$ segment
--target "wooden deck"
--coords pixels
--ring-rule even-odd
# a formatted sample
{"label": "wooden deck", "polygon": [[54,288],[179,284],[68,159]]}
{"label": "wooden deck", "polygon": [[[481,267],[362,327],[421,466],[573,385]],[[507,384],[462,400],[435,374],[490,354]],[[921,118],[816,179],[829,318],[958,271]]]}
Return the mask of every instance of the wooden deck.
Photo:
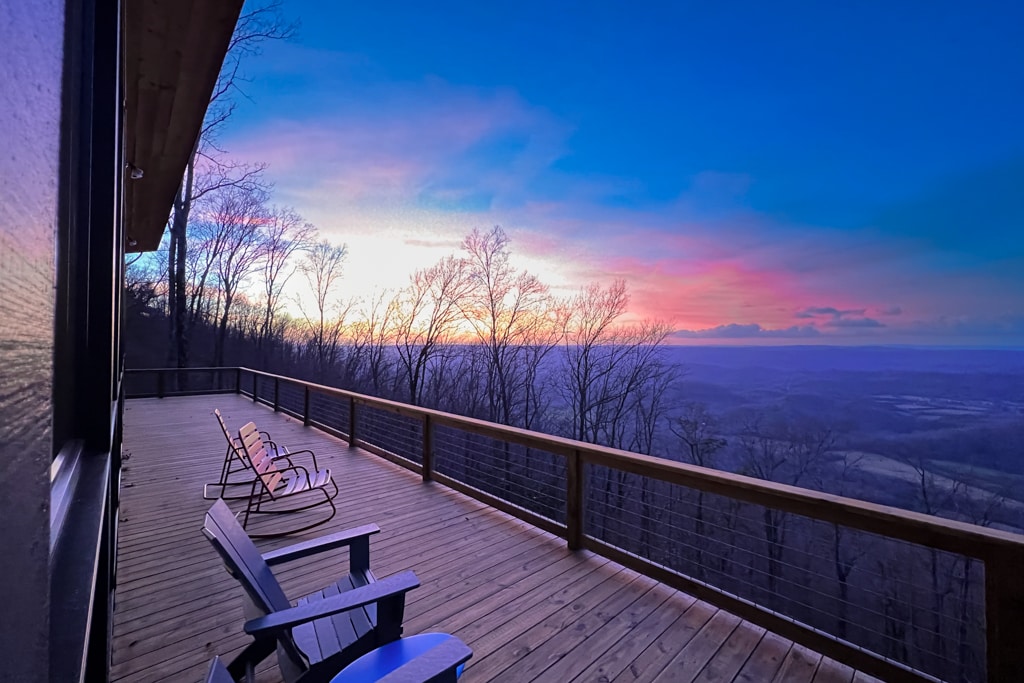
{"label": "wooden deck", "polygon": [[[845,683],[874,680],[714,607],[593,554],[567,551],[564,541],[440,485],[424,483],[414,474],[238,395],[128,400],[125,411],[123,472],[111,680],[117,681],[199,681],[215,653],[229,658],[244,646],[241,588],[227,573],[200,530],[209,502],[202,499],[202,483],[217,479],[225,443],[211,411],[218,406],[233,430],[251,419],[293,450],[311,447],[340,484],[339,513],[330,524],[303,535],[259,543],[265,550],[363,523],[377,523],[383,531],[371,540],[371,566],[378,577],[407,569],[415,570],[423,585],[410,594],[406,609],[405,632],[443,631],[457,634],[474,650],[463,682],[592,681],[715,681]],[[327,585],[348,567],[343,550],[314,560],[285,565],[277,572],[288,595],[299,595]],[[273,657],[260,673],[260,681],[280,681]]]}

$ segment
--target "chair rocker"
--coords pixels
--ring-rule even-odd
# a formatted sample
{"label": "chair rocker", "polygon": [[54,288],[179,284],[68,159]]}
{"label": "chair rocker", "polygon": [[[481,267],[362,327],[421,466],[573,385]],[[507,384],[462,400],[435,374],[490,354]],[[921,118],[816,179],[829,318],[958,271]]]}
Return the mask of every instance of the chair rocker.
{"label": "chair rocker", "polygon": [[[272,533],[250,534],[252,538],[269,538],[305,531],[330,521],[337,512],[333,500],[339,490],[332,478],[330,469],[308,471],[305,467],[293,464],[286,467],[278,467],[275,459],[268,451],[254,423],[250,422],[239,430],[239,440],[243,445],[244,451],[256,474],[252,482],[249,496],[242,523],[243,529],[248,529],[249,522],[255,516],[289,514],[328,504],[331,510],[328,516],[306,525]],[[304,497],[304,503],[297,505],[280,505],[281,501],[294,497]]]}
{"label": "chair rocker", "polygon": [[[253,675],[256,665],[276,650],[281,673],[286,683],[325,683],[352,662],[375,649],[401,637],[406,593],[419,586],[419,581],[411,570],[377,581],[369,569],[369,536],[379,532],[377,525],[367,525],[261,554],[223,501],[217,500],[207,513],[203,531],[223,560],[227,569],[242,585],[247,595],[245,631],[254,639],[227,667],[233,680]],[[284,562],[297,560],[340,547],[349,547],[349,573],[334,584],[290,603],[270,568]]]}

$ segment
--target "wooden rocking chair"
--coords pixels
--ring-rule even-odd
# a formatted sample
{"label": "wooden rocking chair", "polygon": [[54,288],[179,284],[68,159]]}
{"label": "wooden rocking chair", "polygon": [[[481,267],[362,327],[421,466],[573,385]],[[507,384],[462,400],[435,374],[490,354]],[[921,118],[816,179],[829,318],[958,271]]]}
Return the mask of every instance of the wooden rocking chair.
{"label": "wooden rocking chair", "polygon": [[[284,531],[270,533],[250,534],[255,538],[269,538],[305,531],[330,521],[337,512],[333,500],[338,492],[337,484],[333,480],[329,469],[315,469],[311,471],[299,465],[291,464],[286,467],[278,467],[276,459],[270,455],[255,424],[251,422],[239,429],[239,441],[243,444],[244,452],[257,475],[252,481],[249,496],[242,523],[243,529],[248,529],[249,522],[254,516],[287,514],[306,510],[326,504],[332,510],[328,516],[311,523]],[[303,503],[291,506],[281,501],[302,496]]]}
{"label": "wooden rocking chair", "polygon": [[[236,500],[248,498],[255,472],[238,437],[232,437],[218,408],[213,411],[227,444],[219,480],[205,484],[203,495],[204,499],[213,500],[220,498],[227,500]],[[275,460],[281,460],[289,467],[292,463],[271,438],[269,433],[261,431],[259,433]],[[242,493],[227,495],[228,489],[244,489]],[[232,476],[246,472],[244,480],[235,478],[232,482]]]}

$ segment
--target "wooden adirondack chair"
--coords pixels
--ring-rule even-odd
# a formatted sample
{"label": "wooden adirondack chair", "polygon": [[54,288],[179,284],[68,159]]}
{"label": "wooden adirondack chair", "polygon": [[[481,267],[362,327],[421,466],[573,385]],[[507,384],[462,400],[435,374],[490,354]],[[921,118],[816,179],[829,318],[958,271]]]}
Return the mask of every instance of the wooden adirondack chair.
{"label": "wooden adirondack chair", "polygon": [[[331,683],[454,683],[462,673],[464,663],[472,656],[472,651],[458,638],[447,634],[432,633],[402,638],[374,650],[355,661],[331,679]],[[216,656],[211,664],[206,683],[233,683],[231,675]]]}
{"label": "wooden adirondack chair", "polygon": [[[255,515],[279,515],[305,510],[325,504],[330,505],[331,513],[327,517],[303,526],[273,533],[252,534],[253,537],[268,538],[304,531],[326,523],[337,513],[333,500],[338,492],[337,484],[333,480],[329,469],[315,469],[311,471],[299,465],[292,464],[286,467],[278,467],[277,462],[269,453],[254,423],[250,422],[239,430],[239,440],[243,445],[245,453],[257,476],[252,481],[250,494],[242,523],[243,528],[248,529],[249,520]],[[281,501],[293,497],[302,497],[305,502],[296,506],[281,505]]]}
{"label": "wooden adirondack chair", "polygon": [[[276,648],[282,676],[286,682],[314,683],[327,680],[364,654],[401,637],[406,592],[419,586],[419,581],[411,570],[376,581],[369,567],[369,536],[379,532],[377,525],[367,525],[266,553],[261,555],[224,502],[218,499],[207,513],[203,532],[222,558],[229,572],[242,584],[248,598],[244,630],[255,639],[227,666],[234,680],[247,675]],[[349,549],[349,573],[330,586],[298,599],[293,607],[274,576],[271,567],[283,562],[297,560],[346,545]]]}

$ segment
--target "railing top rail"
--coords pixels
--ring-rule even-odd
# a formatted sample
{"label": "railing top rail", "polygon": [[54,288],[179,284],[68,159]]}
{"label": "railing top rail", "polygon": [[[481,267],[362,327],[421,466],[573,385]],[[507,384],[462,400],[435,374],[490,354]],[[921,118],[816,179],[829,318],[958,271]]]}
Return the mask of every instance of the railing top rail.
{"label": "railing top rail", "polygon": [[131,374],[151,372],[193,371],[236,371],[240,369],[246,369],[233,366],[229,367],[223,366],[202,366],[200,367],[183,367],[179,368],[173,367],[128,368],[125,368],[123,372],[126,374]]}
{"label": "railing top rail", "polygon": [[304,386],[319,393],[353,399],[361,403],[412,416],[429,416],[435,425],[446,425],[567,456],[578,452],[584,462],[606,466],[732,498],[933,548],[987,560],[995,553],[1011,550],[1024,553],[1024,535],[841,496],[626,451],[485,421],[371,396],[241,366],[241,371]]}

